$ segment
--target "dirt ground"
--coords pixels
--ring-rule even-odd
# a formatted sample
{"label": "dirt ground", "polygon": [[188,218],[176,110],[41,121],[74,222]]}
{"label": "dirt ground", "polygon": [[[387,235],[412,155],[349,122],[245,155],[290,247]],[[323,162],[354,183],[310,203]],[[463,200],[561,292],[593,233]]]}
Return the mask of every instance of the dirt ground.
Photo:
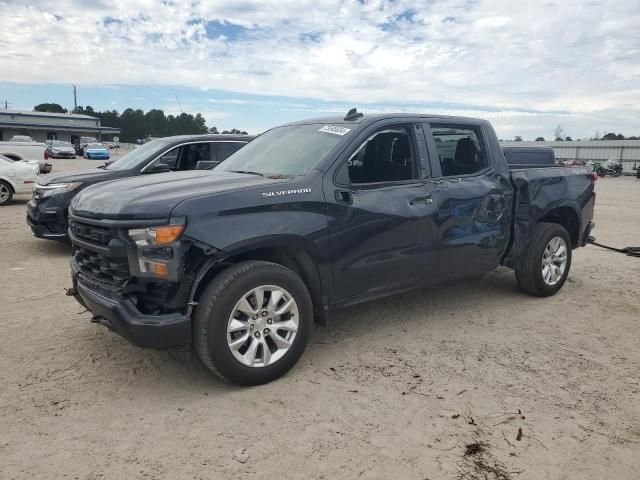
{"label": "dirt ground", "polygon": [[[483,279],[416,291],[338,312],[329,328],[316,328],[309,348],[299,363],[286,377],[262,387],[242,388],[227,385],[207,373],[195,360],[189,361],[168,352],[138,349],[89,320],[91,316],[63,291],[69,284],[69,247],[33,238],[24,222],[26,196],[0,209],[0,479],[74,478],[259,479],[493,479],[640,479],[640,260],[590,246],[575,251],[570,278],[558,295],[543,300],[519,293],[512,271],[498,270]],[[603,178],[597,182],[596,235],[601,242],[620,246],[640,245],[640,180]],[[54,160],[54,172],[98,162]]]}

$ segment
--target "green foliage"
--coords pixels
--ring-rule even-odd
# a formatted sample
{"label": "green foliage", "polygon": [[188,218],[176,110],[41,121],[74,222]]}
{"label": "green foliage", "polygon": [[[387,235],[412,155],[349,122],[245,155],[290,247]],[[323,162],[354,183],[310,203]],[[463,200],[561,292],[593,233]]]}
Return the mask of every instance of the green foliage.
{"label": "green foliage", "polygon": [[546,141],[545,140],[544,137],[538,137],[534,140],[537,142],[541,141],[542,142]]}
{"label": "green foliage", "polygon": [[224,134],[238,134],[247,135],[247,133],[246,131],[242,131],[234,128],[234,129],[229,130],[225,130],[221,133]]}
{"label": "green foliage", "polygon": [[62,113],[66,113],[69,111],[60,105],[55,103],[42,103],[34,107],[34,111],[39,112]]}
{"label": "green foliage", "polygon": [[624,135],[620,134],[616,134],[612,132],[610,133],[606,133],[602,138],[602,140],[623,140],[625,139]]}
{"label": "green foliage", "polygon": [[573,141],[572,137],[568,136],[565,138],[565,141]]}
{"label": "green foliage", "polygon": [[[99,118],[102,126],[118,128],[122,131],[119,135],[121,142],[134,142],[139,139],[144,139],[148,137],[161,137],[177,135],[219,133],[216,127],[207,127],[205,118],[199,113],[195,114],[182,113],[178,115],[165,115],[164,110],[152,109],[145,113],[144,110],[128,108],[120,113],[116,110],[97,111],[90,106],[79,106],[72,113],[88,115]],[[38,108],[59,108],[66,112],[62,107],[56,104],[42,104],[35,107],[35,111],[58,111],[56,110],[38,110]],[[246,132],[236,129],[222,131],[226,134],[246,134]]]}

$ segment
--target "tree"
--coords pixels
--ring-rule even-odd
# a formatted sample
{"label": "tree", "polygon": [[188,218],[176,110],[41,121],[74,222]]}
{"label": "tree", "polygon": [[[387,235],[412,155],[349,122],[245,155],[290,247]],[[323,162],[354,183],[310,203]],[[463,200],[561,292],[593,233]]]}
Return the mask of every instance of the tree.
{"label": "tree", "polygon": [[565,141],[573,141],[573,139],[569,136],[568,135],[565,139]]}
{"label": "tree", "polygon": [[60,105],[56,103],[42,103],[35,106],[33,110],[37,112],[63,113],[67,113],[69,111]]}
{"label": "tree", "polygon": [[[144,139],[150,136],[155,137],[160,137],[187,134],[219,133],[215,126],[208,128],[204,117],[199,113],[193,114],[183,113],[176,116],[170,115],[165,115],[164,111],[159,109],[152,109],[146,112],[140,109],[126,108],[121,114],[116,110],[107,110],[103,111],[95,110],[90,106],[78,106],[73,113],[88,115],[99,118],[102,126],[118,128],[122,131],[119,136],[123,142],[134,142],[139,139]],[[51,103],[44,103],[33,108],[37,111],[44,111],[67,112],[60,105]],[[245,134],[247,132],[235,129],[226,130],[222,133]]]}
{"label": "tree", "polygon": [[247,133],[246,131],[242,131],[234,128],[230,130],[225,130],[221,133],[224,134],[238,134],[247,135]]}
{"label": "tree", "polygon": [[611,132],[610,133],[606,133],[602,138],[602,140],[624,140],[625,138],[622,134],[618,134]]}
{"label": "tree", "polygon": [[563,138],[561,137],[557,137],[556,136],[555,141],[563,141]]}
{"label": "tree", "polygon": [[556,140],[560,137],[562,137],[564,131],[563,127],[559,124],[558,124],[554,131],[554,135],[556,139]]}
{"label": "tree", "polygon": [[545,141],[544,137],[538,137],[534,140],[537,142],[543,142]]}

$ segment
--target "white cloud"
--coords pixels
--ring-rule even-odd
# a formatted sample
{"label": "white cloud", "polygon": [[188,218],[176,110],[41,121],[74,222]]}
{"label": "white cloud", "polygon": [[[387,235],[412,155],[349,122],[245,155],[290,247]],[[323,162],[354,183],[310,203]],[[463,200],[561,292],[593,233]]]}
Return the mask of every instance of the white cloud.
{"label": "white cloud", "polygon": [[[0,3],[0,69],[3,81],[30,83],[139,84],[167,84],[263,95],[311,98],[331,102],[409,104],[440,102],[467,105],[474,115],[492,119],[506,137],[543,127],[550,130],[560,122],[576,136],[585,136],[597,129],[611,128],[631,134],[639,134],[640,99],[640,3],[618,0],[595,3],[574,0],[554,3],[534,2],[448,0],[428,2],[401,0],[385,2],[283,0],[220,2],[125,0],[102,2],[63,0],[54,3],[37,1]],[[222,26],[217,34],[207,34],[206,23],[212,21]],[[517,113],[518,108],[548,112],[535,114]],[[494,106],[505,112],[490,112]],[[461,113],[457,108],[446,113]]]}

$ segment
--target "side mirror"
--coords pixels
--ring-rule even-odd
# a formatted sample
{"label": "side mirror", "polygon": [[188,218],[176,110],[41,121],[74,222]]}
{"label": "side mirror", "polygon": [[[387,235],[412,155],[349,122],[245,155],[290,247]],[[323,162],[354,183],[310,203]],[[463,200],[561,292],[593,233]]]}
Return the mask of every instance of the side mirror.
{"label": "side mirror", "polygon": [[196,164],[195,169],[198,170],[209,170],[213,168],[219,164],[221,162],[217,161],[198,161]]}

